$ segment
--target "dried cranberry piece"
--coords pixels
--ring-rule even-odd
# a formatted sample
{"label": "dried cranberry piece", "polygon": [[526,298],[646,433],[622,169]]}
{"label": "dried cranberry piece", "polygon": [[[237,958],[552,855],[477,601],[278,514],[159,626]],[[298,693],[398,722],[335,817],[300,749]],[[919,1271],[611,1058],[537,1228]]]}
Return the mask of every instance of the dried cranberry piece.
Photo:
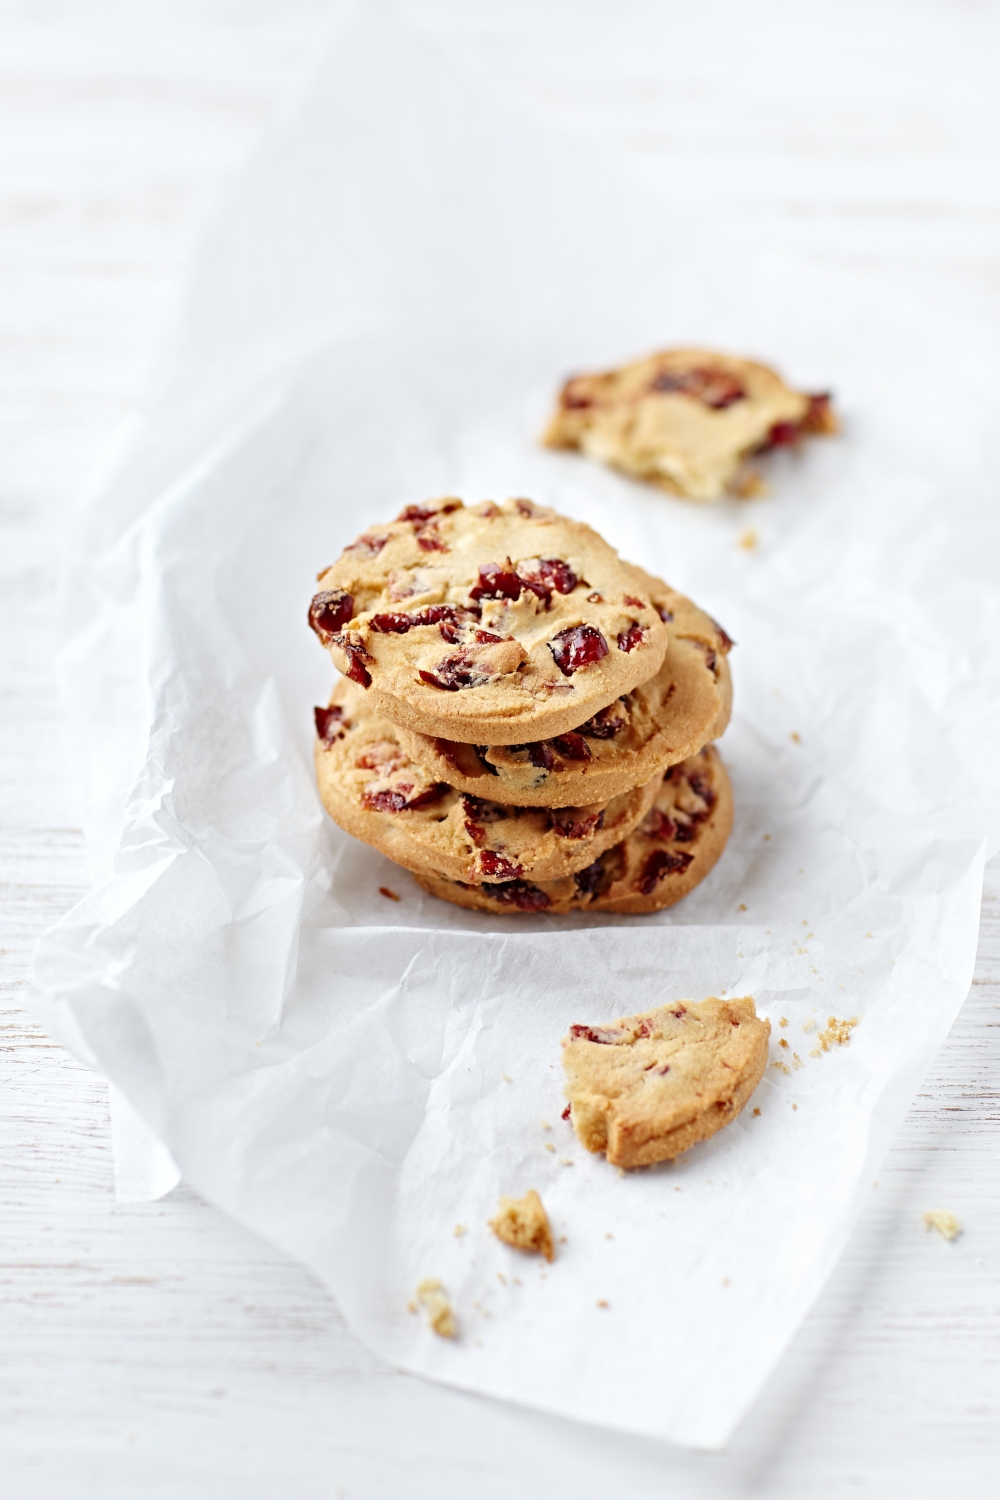
{"label": "dried cranberry piece", "polygon": [[378,633],[390,633],[405,634],[415,627],[456,621],[456,612],[453,607],[445,605],[432,605],[413,612],[400,611],[381,613],[373,616],[369,622],[369,627]]}
{"label": "dried cranberry piece", "polygon": [[377,556],[390,538],[386,536],[376,536],[369,534],[362,534],[345,550],[349,552],[364,552],[371,556]]}
{"label": "dried cranberry piece", "polygon": [[641,830],[646,836],[658,838],[667,841],[673,840],[677,835],[677,825],[672,818],[660,809],[654,807],[643,821]]}
{"label": "dried cranberry piece", "polygon": [[400,521],[410,522],[418,532],[430,523],[447,514],[459,508],[459,502],[455,501],[436,508],[414,505],[407,505],[396,519]]}
{"label": "dried cranberry piece", "polygon": [[520,598],[523,585],[509,558],[503,563],[488,563],[480,566],[478,583],[470,590],[470,597],[474,600],[504,598],[516,601]]}
{"label": "dried cranberry piece", "polygon": [[481,644],[491,644],[502,643],[503,641],[512,639],[512,637],[504,637],[477,627],[473,633],[473,638],[476,643]]}
{"label": "dried cranberry piece", "polygon": [[551,745],[547,741],[531,742],[526,747],[530,764],[546,770],[552,770],[555,764],[555,755]]}
{"label": "dried cranberry piece", "polygon": [[522,517],[529,518],[535,518],[536,514],[536,508],[530,500],[520,498],[515,500],[515,506],[518,512]]}
{"label": "dried cranberry piece", "polygon": [[520,574],[524,587],[534,592],[540,599],[548,600],[554,591],[564,595],[569,594],[579,583],[578,577],[568,563],[561,559],[541,559],[536,570]]}
{"label": "dried cranberry piece", "polygon": [[324,645],[329,645],[334,635],[341,630],[354,617],[354,597],[342,589],[319,591],[311,601],[308,614],[308,623]]}
{"label": "dried cranberry piece", "polygon": [[660,607],[657,612],[658,612],[662,621],[668,624],[673,622],[674,618],[674,612],[665,607]]}
{"label": "dried cranberry piece", "polygon": [[780,447],[794,446],[800,438],[800,429],[799,423],[789,422],[777,422],[771,426],[763,446],[764,451]]}
{"label": "dried cranberry piece", "polygon": [[670,873],[680,873],[686,870],[695,856],[685,852],[669,850],[656,850],[648,856],[642,867],[637,884],[641,894],[648,895],[652,893],[663,878]]}
{"label": "dried cranberry piece", "polygon": [[684,813],[677,812],[675,820],[676,827],[673,837],[677,842],[692,842],[696,836],[696,824],[694,820]]}
{"label": "dried cranberry piece", "polygon": [[561,1114],[561,1119],[565,1121],[569,1121],[571,1117],[571,1105],[567,1103]]}
{"label": "dried cranberry piece", "polygon": [[330,745],[343,736],[349,725],[344,719],[343,710],[338,704],[327,707],[314,707],[314,720],[317,735],[323,743]]}
{"label": "dried cranberry piece", "polygon": [[647,606],[644,601],[630,595],[625,595],[623,602],[630,607],[644,610]]}
{"label": "dried cranberry piece", "polygon": [[717,654],[714,649],[707,647],[705,649],[706,665],[709,671],[716,675],[717,669]]}
{"label": "dried cranberry piece", "polygon": [[582,389],[583,382],[578,378],[566,382],[560,394],[560,405],[565,410],[587,409],[593,405],[593,398]]}
{"label": "dried cranberry piece", "polygon": [[617,639],[618,650],[629,653],[641,644],[645,637],[645,632],[638,621],[631,621],[626,631],[619,633]]}
{"label": "dried cranberry piece", "polygon": [[557,835],[573,840],[584,838],[599,830],[603,825],[603,809],[600,813],[576,816],[577,809],[567,808],[552,810],[551,815],[553,830]]}
{"label": "dried cranberry piece", "polygon": [[712,619],[712,623],[719,637],[719,647],[724,653],[728,653],[733,647],[735,643],[726,630],[716,621]]}
{"label": "dried cranberry piece", "polygon": [[801,429],[804,433],[829,434],[837,430],[837,422],[832,410],[832,396],[829,392],[812,394],[809,398],[809,406],[801,424]]}
{"label": "dried cranberry piece", "polygon": [[603,864],[602,859],[598,858],[591,865],[576,873],[574,878],[578,891],[581,895],[594,895],[598,889],[603,875]]}
{"label": "dried cranberry piece", "polygon": [[549,648],[557,665],[564,676],[570,676],[583,667],[597,662],[608,654],[608,645],[602,633],[594,626],[585,624],[568,628],[558,633],[549,643]]}
{"label": "dried cranberry piece", "polygon": [[361,799],[363,806],[371,810],[382,812],[398,812],[406,809],[409,804],[405,793],[397,789],[384,789],[372,792],[367,789],[362,792]]}
{"label": "dried cranberry piece", "polygon": [[514,880],[522,874],[522,869],[520,865],[495,851],[490,849],[483,849],[479,855],[479,865],[482,874],[495,878],[502,882]]}
{"label": "dried cranberry piece", "polygon": [[570,1028],[570,1036],[575,1039],[581,1039],[604,1045],[619,1045],[623,1039],[623,1033],[616,1029],[601,1029],[583,1025],[573,1024]]}
{"label": "dried cranberry piece", "polygon": [[721,410],[746,397],[746,392],[740,381],[729,372],[718,367],[704,366],[681,370],[665,370],[658,373],[651,382],[650,390],[656,392],[684,394],[698,400],[711,409]]}
{"label": "dried cranberry piece", "polygon": [[566,759],[572,761],[584,762],[592,760],[592,752],[580,734],[576,732],[569,732],[554,738],[553,743],[560,754]]}
{"label": "dried cranberry piece", "polygon": [[357,641],[352,641],[345,633],[332,637],[332,642],[338,646],[348,658],[347,677],[367,689],[371,683],[371,676],[363,663],[373,660],[362,644]]}
{"label": "dried cranberry piece", "polygon": [[[688,777],[689,783],[693,792],[711,807],[715,800],[715,794],[710,783],[705,776],[697,773]],[[702,819],[707,815],[701,814]]]}
{"label": "dried cranberry piece", "polygon": [[430,685],[444,691],[455,691],[483,686],[489,679],[492,670],[483,663],[473,661],[464,651],[460,651],[442,660],[434,673],[419,668],[419,678]]}
{"label": "dried cranberry piece", "polygon": [[513,880],[498,884],[485,883],[480,887],[491,899],[503,905],[511,905],[523,911],[543,910],[551,905],[551,899],[540,888],[522,880]]}
{"label": "dried cranberry piece", "polygon": [[429,529],[418,533],[417,538],[418,545],[424,552],[448,552],[449,548],[435,531]]}
{"label": "dried cranberry piece", "polygon": [[621,699],[603,709],[580,727],[579,732],[587,737],[602,740],[609,740],[628,724],[623,703]]}

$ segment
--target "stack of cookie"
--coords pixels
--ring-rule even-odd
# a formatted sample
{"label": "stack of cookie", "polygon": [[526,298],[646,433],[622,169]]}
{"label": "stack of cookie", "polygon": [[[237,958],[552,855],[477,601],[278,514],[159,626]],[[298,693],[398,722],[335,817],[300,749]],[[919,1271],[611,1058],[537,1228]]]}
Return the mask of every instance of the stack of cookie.
{"label": "stack of cookie", "polygon": [[729,779],[713,746],[730,714],[729,638],[706,614],[662,582],[623,561],[593,529],[523,499],[471,506],[446,498],[406,508],[394,522],[365,531],[320,578],[308,621],[342,673],[328,706],[315,709],[317,781],[325,807],[339,825],[411,871],[423,889],[460,906],[495,912],[649,912],[671,905],[703,880],[722,852],[732,821]]}

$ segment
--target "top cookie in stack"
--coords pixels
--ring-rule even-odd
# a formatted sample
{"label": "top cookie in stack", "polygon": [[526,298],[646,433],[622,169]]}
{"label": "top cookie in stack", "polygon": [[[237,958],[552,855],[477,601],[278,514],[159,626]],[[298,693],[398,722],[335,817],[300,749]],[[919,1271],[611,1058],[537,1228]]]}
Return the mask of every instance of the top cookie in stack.
{"label": "top cookie in stack", "polygon": [[317,772],[323,799],[334,820],[410,869],[427,888],[461,905],[519,910],[650,910],[669,904],[707,872],[725,842],[730,820],[728,782],[716,755],[704,747],[725,729],[731,698],[726,634],[682,595],[620,559],[594,530],[523,499],[468,507],[458,499],[448,498],[406,508],[395,522],[369,529],[322,575],[309,612],[310,623],[347,679],[317,716]]}

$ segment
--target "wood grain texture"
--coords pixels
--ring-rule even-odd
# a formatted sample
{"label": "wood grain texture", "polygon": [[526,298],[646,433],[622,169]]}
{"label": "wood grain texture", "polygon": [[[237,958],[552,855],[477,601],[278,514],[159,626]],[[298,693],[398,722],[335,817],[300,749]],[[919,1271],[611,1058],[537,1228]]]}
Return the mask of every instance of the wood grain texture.
{"label": "wood grain texture", "polygon": [[[296,87],[328,28],[329,7],[306,0],[81,0],[75,3],[0,4],[0,1061],[0,1490],[14,1500],[149,1497],[359,1496],[393,1500],[523,1496],[726,1497],[930,1496],[947,1487],[975,1497],[995,1494],[1000,1463],[1000,869],[990,868],[974,987],[906,1122],[840,1267],[727,1454],[697,1458],[445,1390],[392,1371],[358,1344],[316,1282],[183,1189],[155,1206],[119,1206],[113,1199],[106,1089],[27,1019],[20,1002],[32,943],[85,890],[88,872],[74,808],[72,753],[53,684],[53,565],[63,518],[129,407],[172,311],[196,230],[220,185]],[[1000,177],[971,131],[975,109],[911,98],[904,87],[882,104],[775,95],[765,111],[750,79],[737,97],[714,94],[704,63],[642,57],[643,7],[579,8],[591,31],[589,48],[567,46],[562,6],[427,2],[410,11],[476,66],[496,72],[527,106],[617,143],[659,176],[745,151],[748,118],[758,172],[745,196],[764,233],[863,265],[934,274],[939,296],[995,293]],[[997,6],[964,7],[948,32],[942,6],[923,4],[919,15],[979,55],[996,34]],[[954,1245],[922,1231],[923,1210],[951,1207],[966,1227]],[[835,191],[833,163],[867,152],[864,171]]]}

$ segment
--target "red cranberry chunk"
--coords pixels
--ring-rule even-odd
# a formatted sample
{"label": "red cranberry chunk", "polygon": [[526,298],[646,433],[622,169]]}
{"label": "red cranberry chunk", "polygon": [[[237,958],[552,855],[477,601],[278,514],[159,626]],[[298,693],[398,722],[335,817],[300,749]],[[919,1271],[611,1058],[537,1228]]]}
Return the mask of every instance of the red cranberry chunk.
{"label": "red cranberry chunk", "polygon": [[576,816],[577,810],[570,808],[553,810],[551,815],[553,830],[557,835],[573,840],[588,837],[603,826],[603,812]]}
{"label": "red cranberry chunk", "polygon": [[429,528],[417,535],[418,546],[425,552],[446,552],[450,550],[436,531]]}
{"label": "red cranberry chunk", "polygon": [[362,552],[371,557],[377,556],[388,541],[388,537],[368,534],[362,534],[345,550],[349,552]]}
{"label": "red cranberry chunk", "polygon": [[642,822],[641,830],[644,835],[657,838],[666,841],[672,841],[677,835],[677,825],[670,816],[658,808],[653,808]]}
{"label": "red cranberry chunk", "polygon": [[318,592],[311,601],[308,614],[308,621],[310,626],[324,645],[329,645],[334,635],[342,629],[354,616],[354,601],[352,595],[342,590],[335,589]]}
{"label": "red cranberry chunk", "polygon": [[369,628],[378,633],[391,633],[404,634],[417,627],[456,621],[456,612],[453,607],[445,605],[431,605],[419,610],[410,612],[400,611],[382,613],[374,615],[369,622]]}
{"label": "red cranberry chunk", "polygon": [[504,598],[516,601],[520,598],[522,590],[522,581],[508,558],[504,563],[488,563],[480,566],[478,582],[470,591],[470,597],[474,600]]}
{"label": "red cranberry chunk", "polygon": [[591,865],[576,873],[574,878],[578,891],[581,895],[592,895],[597,892],[604,874],[603,859],[599,857]]}
{"label": "red cranberry chunk", "polygon": [[554,591],[564,595],[571,593],[579,581],[577,576],[568,563],[561,559],[541,559],[536,568],[523,572],[521,578],[524,586],[546,601]]}
{"label": "red cranberry chunk", "polygon": [[575,1024],[570,1026],[570,1036],[574,1039],[581,1039],[603,1045],[613,1045],[620,1044],[624,1039],[624,1033],[617,1029],[599,1028]]}
{"label": "red cranberry chunk", "polygon": [[417,533],[430,523],[447,514],[459,508],[458,502],[452,502],[438,508],[415,505],[406,506],[397,518],[397,521],[403,521],[412,523]]}
{"label": "red cranberry chunk", "polygon": [[525,518],[535,518],[536,514],[536,509],[530,500],[520,498],[515,500],[515,506],[519,514]]}
{"label": "red cranberry chunk", "polygon": [[571,1105],[567,1103],[561,1114],[561,1119],[565,1121],[569,1121],[571,1117]]}
{"label": "red cranberry chunk", "polygon": [[565,759],[572,761],[583,762],[592,760],[592,752],[580,734],[575,732],[569,732],[554,738],[553,742],[560,755]]}
{"label": "red cranberry chunk", "polygon": [[624,632],[619,633],[617,639],[618,650],[629,653],[641,644],[645,637],[645,632],[638,621],[632,621]]}
{"label": "red cranberry chunk", "polygon": [[553,769],[556,758],[551,745],[547,741],[531,742],[526,747],[530,764],[548,771]]}
{"label": "red cranberry chunk", "polygon": [[733,647],[735,643],[728,633],[717,621],[713,620],[712,622],[718,635],[720,648],[724,653],[728,653]]}
{"label": "red cranberry chunk", "polygon": [[665,607],[658,608],[658,612],[663,622],[668,624],[673,622],[674,618],[674,613],[669,609]]}
{"label": "red cranberry chunk", "polygon": [[513,880],[522,875],[522,867],[514,861],[491,849],[482,849],[478,857],[479,868],[482,874],[502,882]]}
{"label": "red cranberry chunk", "polygon": [[704,366],[683,370],[663,370],[655,376],[650,387],[651,391],[665,393],[680,393],[698,400],[711,409],[721,410],[746,397],[746,392],[740,381],[727,371],[717,367]]}
{"label": "red cranberry chunk", "polygon": [[794,446],[798,441],[800,434],[800,427],[798,423],[790,422],[779,422],[772,425],[763,446],[764,451],[780,447]]}
{"label": "red cranberry chunk", "polygon": [[475,662],[465,653],[460,651],[442,660],[434,673],[419,669],[419,677],[429,685],[445,691],[455,691],[479,687],[489,681],[490,670],[485,664]]}
{"label": "red cranberry chunk", "polygon": [[408,805],[406,793],[398,789],[369,790],[365,789],[362,793],[361,799],[363,806],[371,810],[381,812],[398,812],[406,809]]}
{"label": "red cranberry chunk", "polygon": [[566,382],[560,394],[560,405],[565,410],[580,410],[589,408],[594,404],[591,395],[587,393],[584,382],[578,379],[572,379]]}
{"label": "red cranberry chunk", "polygon": [[625,595],[623,601],[628,607],[639,609],[644,609],[647,607],[646,603],[642,600],[630,595]]}
{"label": "red cranberry chunk", "polygon": [[411,809],[416,809],[431,805],[439,801],[450,790],[446,783],[434,783],[410,799],[407,805]]}
{"label": "red cranberry chunk", "polygon": [[511,905],[522,911],[533,911],[544,910],[552,904],[547,894],[538,887],[522,880],[511,880],[506,882],[497,884],[484,883],[481,888],[490,898],[502,905]]}
{"label": "red cranberry chunk", "polygon": [[568,628],[558,633],[549,643],[549,648],[559,669],[564,676],[570,676],[583,667],[597,662],[608,654],[608,645],[601,631],[592,625],[585,624]]}
{"label": "red cranberry chunk", "polygon": [[647,856],[640,873],[637,884],[641,894],[648,895],[652,893],[663,878],[669,873],[681,873],[687,869],[693,859],[693,855],[685,852],[669,850],[657,850]]}
{"label": "red cranberry chunk", "polygon": [[[703,775],[696,773],[688,778],[690,787],[695,794],[707,803],[709,809],[714,805],[715,795],[708,779]],[[704,818],[708,814],[701,814],[699,818]]]}
{"label": "red cranberry chunk", "polygon": [[628,724],[622,701],[619,699],[613,704],[602,710],[580,727],[579,733],[599,740],[609,740]]}
{"label": "red cranberry chunk", "polygon": [[345,634],[341,634],[332,638],[334,643],[339,646],[348,658],[348,665],[346,674],[349,678],[365,688],[369,687],[371,683],[371,676],[363,663],[373,660],[360,642],[353,641]]}
{"label": "red cranberry chunk", "polygon": [[328,707],[322,707],[318,706],[314,708],[314,719],[317,736],[324,743],[330,745],[343,736],[349,725],[344,719],[343,709],[338,704]]}

